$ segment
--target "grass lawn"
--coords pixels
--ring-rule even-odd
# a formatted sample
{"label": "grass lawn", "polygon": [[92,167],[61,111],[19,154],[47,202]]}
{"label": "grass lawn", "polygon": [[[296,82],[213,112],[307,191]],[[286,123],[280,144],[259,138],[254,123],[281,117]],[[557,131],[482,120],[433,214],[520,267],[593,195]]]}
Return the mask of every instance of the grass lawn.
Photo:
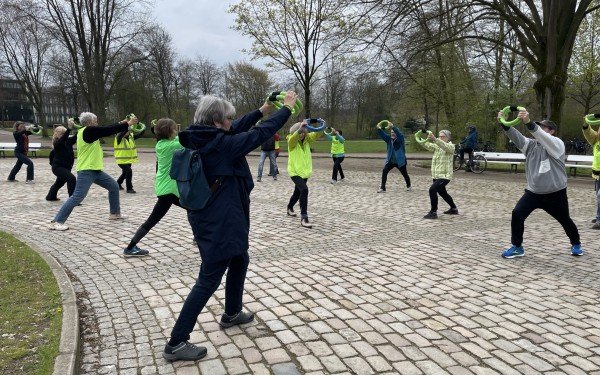
{"label": "grass lawn", "polygon": [[51,270],[41,257],[33,250],[7,233],[0,232],[0,312],[0,373],[4,375],[41,375],[52,374],[56,356],[59,354],[59,346],[62,318],[62,306],[60,292]]}

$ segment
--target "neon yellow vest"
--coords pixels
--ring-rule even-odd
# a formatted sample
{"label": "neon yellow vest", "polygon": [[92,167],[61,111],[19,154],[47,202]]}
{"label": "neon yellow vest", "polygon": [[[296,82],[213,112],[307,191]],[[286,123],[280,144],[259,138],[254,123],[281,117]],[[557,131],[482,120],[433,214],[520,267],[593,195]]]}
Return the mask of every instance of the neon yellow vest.
{"label": "neon yellow vest", "polygon": [[127,136],[122,138],[120,143],[117,142],[117,137],[115,137],[114,142],[114,152],[115,160],[117,164],[128,164],[137,163],[138,161],[136,146],[135,144],[133,135],[131,133]]}
{"label": "neon yellow vest", "polygon": [[77,154],[76,169],[77,171],[90,170],[98,171],[103,170],[103,152],[99,140],[97,140],[92,143],[86,143],[83,139],[83,134],[86,129],[86,126],[78,131],[77,136]]}
{"label": "neon yellow vest", "polygon": [[336,155],[345,153],[345,150],[344,143],[340,142],[334,134],[332,137],[331,152],[331,154]]}

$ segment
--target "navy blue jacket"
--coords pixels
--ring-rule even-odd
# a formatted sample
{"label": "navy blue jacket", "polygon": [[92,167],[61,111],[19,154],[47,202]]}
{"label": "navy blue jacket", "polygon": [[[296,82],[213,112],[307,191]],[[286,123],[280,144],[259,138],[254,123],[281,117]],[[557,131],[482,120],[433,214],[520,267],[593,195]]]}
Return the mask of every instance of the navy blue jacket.
{"label": "navy blue jacket", "polygon": [[283,107],[266,120],[261,121],[260,124],[251,129],[263,116],[259,109],[249,113],[234,122],[230,131],[226,132],[212,125],[191,125],[185,130],[179,133],[179,141],[185,147],[200,150],[204,171],[210,186],[217,178],[222,177],[221,185],[210,197],[204,209],[195,211],[188,211],[188,218],[200,251],[202,262],[215,262],[224,260],[247,252],[249,247],[250,209],[250,193],[254,186],[253,179],[245,156],[273,136],[285,123],[291,114],[290,108]]}
{"label": "navy blue jacket", "polygon": [[27,130],[22,130],[24,131],[17,131],[13,132],[13,136],[16,142],[16,146],[14,150],[16,152],[21,153],[25,153],[29,152],[26,149],[25,142],[26,144],[25,138],[27,138],[27,145],[29,141],[28,136],[33,134],[33,133]]}
{"label": "navy blue jacket", "polygon": [[460,142],[460,144],[464,144],[466,148],[476,149],[475,148],[477,144],[478,136],[478,135],[477,131],[473,131],[468,134],[466,138]]}

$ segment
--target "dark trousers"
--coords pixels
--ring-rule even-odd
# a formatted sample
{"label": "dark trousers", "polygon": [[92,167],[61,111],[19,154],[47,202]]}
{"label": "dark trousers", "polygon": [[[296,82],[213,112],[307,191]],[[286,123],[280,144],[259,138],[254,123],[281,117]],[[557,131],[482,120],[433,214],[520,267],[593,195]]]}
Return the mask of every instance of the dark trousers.
{"label": "dark trousers", "polygon": [[523,241],[524,223],[528,216],[536,209],[541,209],[545,211],[562,225],[563,228],[570,240],[571,244],[580,244],[580,238],[578,230],[575,224],[569,215],[568,199],[566,188],[556,192],[547,194],[536,194],[526,190],[524,194],[518,202],[512,212],[511,227],[511,241],[513,246],[521,246]]}
{"label": "dark trousers", "polygon": [[184,302],[182,309],[171,333],[171,338],[180,341],[188,341],[200,313],[205,306],[209,299],[219,287],[223,276],[227,270],[225,289],[225,313],[230,316],[234,315],[242,310],[242,301],[245,279],[249,261],[249,257],[248,253],[244,253],[226,260],[218,262],[201,262],[199,275],[195,284]]}
{"label": "dark trousers", "polygon": [[166,195],[158,196],[154,207],[150,215],[144,223],[139,227],[131,241],[128,247],[129,250],[134,246],[157,224],[167,213],[172,205],[181,206],[179,202],[179,198],[173,194],[168,194]]}
{"label": "dark trousers", "polygon": [[469,165],[472,165],[473,159],[473,150],[474,149],[465,147],[466,148],[461,148],[459,151],[459,157],[461,164],[464,160],[464,154],[467,153],[468,153],[469,161]]}
{"label": "dark trousers", "polygon": [[344,157],[340,157],[332,156],[333,161],[334,163],[332,175],[332,179],[337,181],[338,173],[339,171],[339,175],[340,179],[344,179],[345,177],[342,168],[341,164],[344,160]]}
{"label": "dark trousers", "polygon": [[292,209],[299,200],[301,212],[301,217],[307,217],[307,212],[308,196],[309,190],[307,184],[308,179],[304,179],[298,176],[293,176],[291,178],[295,185],[294,191],[289,201],[287,208]]}
{"label": "dark trousers", "polygon": [[73,193],[75,189],[76,183],[76,177],[72,174],[71,170],[64,167],[58,166],[52,166],[52,170],[53,174],[57,177],[55,182],[50,188],[46,196],[46,200],[56,200],[58,191],[67,183],[68,196],[70,197]]}
{"label": "dark trousers", "polygon": [[448,193],[446,189],[446,185],[451,181],[447,179],[434,179],[432,184],[430,187],[429,191],[431,206],[431,212],[437,212],[438,206],[438,193],[441,198],[452,208],[457,208],[452,198]]}
{"label": "dark trousers", "polygon": [[8,177],[8,180],[14,180],[17,174],[20,170],[23,164],[27,164],[26,180],[34,180],[34,167],[33,162],[29,159],[25,153],[15,151],[15,156],[17,160],[15,165],[12,169]]}
{"label": "dark trousers", "polygon": [[407,187],[411,187],[411,181],[409,176],[407,172],[406,164],[402,166],[401,167],[396,164],[391,163],[387,163],[384,167],[382,172],[381,183],[381,189],[386,190],[386,185],[388,173],[394,168],[397,168],[400,172],[404,178]]}
{"label": "dark trousers", "polygon": [[133,189],[132,180],[133,175],[132,171],[131,164],[118,164],[118,166],[122,169],[122,173],[121,174],[117,180],[117,182],[121,188],[121,186],[124,180],[125,180],[126,184],[126,188],[127,190],[131,190]]}

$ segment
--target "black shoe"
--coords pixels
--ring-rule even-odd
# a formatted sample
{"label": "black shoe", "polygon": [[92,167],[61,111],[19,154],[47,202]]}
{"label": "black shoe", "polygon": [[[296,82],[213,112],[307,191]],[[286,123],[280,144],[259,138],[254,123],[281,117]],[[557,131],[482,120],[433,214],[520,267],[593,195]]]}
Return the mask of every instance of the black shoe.
{"label": "black shoe", "polygon": [[48,201],[60,201],[60,199],[58,198],[50,198],[46,197],[45,199]]}
{"label": "black shoe", "polygon": [[454,215],[458,215],[459,213],[457,208],[455,207],[456,208],[451,208],[448,210],[443,212],[443,214]]}
{"label": "black shoe", "polygon": [[430,212],[423,217],[425,219],[437,219],[438,217],[437,213],[435,212]]}
{"label": "black shoe", "polygon": [[124,190],[124,189],[120,184],[119,186],[119,190]]}
{"label": "black shoe", "polygon": [[136,257],[149,255],[149,251],[142,249],[138,248],[136,244],[132,249],[124,249],[123,254],[124,257]]}
{"label": "black shoe", "polygon": [[231,327],[235,325],[244,324],[254,321],[254,314],[251,312],[247,312],[241,311],[233,316],[226,315],[228,314],[223,313],[221,319],[219,323],[221,327],[226,328]]}
{"label": "black shoe", "polygon": [[131,193],[134,194],[137,192],[133,189],[129,189],[125,192],[127,193]]}
{"label": "black shoe", "polygon": [[593,219],[592,221],[591,219],[591,223],[596,223],[597,221],[597,219]]}
{"label": "black shoe", "polygon": [[298,215],[292,210],[294,209],[288,208],[287,211],[287,215],[292,217],[296,217]]}
{"label": "black shoe", "polygon": [[307,228],[311,228],[313,227],[312,224],[309,223],[309,219],[306,217],[301,219],[301,226]]}
{"label": "black shoe", "polygon": [[163,358],[169,361],[183,360],[184,361],[195,361],[200,359],[206,356],[207,352],[206,347],[198,346],[192,344],[186,341],[184,341],[174,347],[172,347],[167,344],[164,349],[163,354]]}

